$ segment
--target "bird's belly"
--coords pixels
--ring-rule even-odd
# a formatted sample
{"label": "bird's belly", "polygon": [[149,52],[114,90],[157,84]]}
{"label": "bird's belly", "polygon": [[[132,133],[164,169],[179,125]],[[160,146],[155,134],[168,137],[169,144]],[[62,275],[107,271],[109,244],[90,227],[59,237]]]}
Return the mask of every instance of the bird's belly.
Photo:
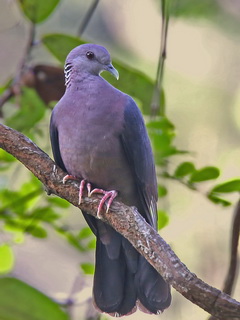
{"label": "bird's belly", "polygon": [[[89,136],[81,136],[73,141],[77,141],[77,145],[70,141],[70,137],[68,144],[66,140],[62,145],[64,146],[64,148],[60,146],[62,158],[68,173],[77,177],[80,179],[84,179],[91,183],[94,187],[98,187],[107,190],[115,190],[119,192],[119,199],[130,205],[136,205],[134,199],[136,196],[136,189],[133,176],[120,142],[117,137],[112,137],[111,135],[103,137],[97,136],[93,137],[88,135]],[[66,134],[64,138],[66,139]]]}

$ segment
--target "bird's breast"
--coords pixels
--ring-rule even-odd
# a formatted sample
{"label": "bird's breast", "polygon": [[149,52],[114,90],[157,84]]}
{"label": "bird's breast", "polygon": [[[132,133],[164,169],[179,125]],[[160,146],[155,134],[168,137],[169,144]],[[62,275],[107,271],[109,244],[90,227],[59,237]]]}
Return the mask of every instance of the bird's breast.
{"label": "bird's breast", "polygon": [[62,124],[59,130],[60,152],[65,166],[69,174],[88,180],[94,185],[106,189],[123,189],[123,180],[131,179],[131,174],[120,139],[120,136],[123,125],[123,113],[120,109],[100,106],[95,110],[89,110],[86,105],[84,109],[73,110],[69,109],[67,114],[65,113],[66,120],[62,122]]}

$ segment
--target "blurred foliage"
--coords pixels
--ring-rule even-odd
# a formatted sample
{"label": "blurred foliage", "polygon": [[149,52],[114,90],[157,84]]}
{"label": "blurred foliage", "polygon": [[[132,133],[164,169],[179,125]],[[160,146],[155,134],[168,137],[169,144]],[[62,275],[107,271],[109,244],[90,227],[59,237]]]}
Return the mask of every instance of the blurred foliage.
{"label": "blurred foliage", "polygon": [[59,2],[61,0],[49,0],[45,1],[29,0],[18,0],[19,3],[25,16],[34,23],[39,23],[44,21],[52,12],[55,8]]}
{"label": "blurred foliage", "polygon": [[35,131],[36,127],[35,127],[44,116],[46,111],[46,106],[43,102],[39,97],[34,89],[23,87],[21,94],[18,98],[18,104],[16,106],[14,114],[8,117],[5,117],[5,124],[27,135],[32,139],[34,138],[33,132]]}
{"label": "blurred foliage", "polygon": [[[0,244],[0,274],[10,273],[14,267],[15,260],[12,245],[23,243],[26,234],[39,238],[47,238],[49,227],[63,237],[77,250],[84,252],[94,249],[96,245],[95,239],[89,227],[85,227],[77,233],[72,232],[61,220],[62,211],[70,206],[65,200],[54,197],[43,197],[44,192],[41,183],[31,175],[27,182],[22,183],[16,190],[9,189],[4,181],[0,184],[0,231],[10,236],[10,240]],[[220,170],[212,165],[197,169],[194,163],[185,160],[184,156],[190,153],[185,150],[179,150],[175,144],[176,133],[174,124],[165,116],[159,114],[151,118],[151,104],[154,86],[154,81],[150,79],[144,74],[118,61],[113,60],[114,65],[120,73],[120,80],[116,81],[111,75],[104,73],[103,77],[117,88],[134,97],[146,118],[147,127],[152,144],[158,172],[161,182],[158,186],[158,193],[161,198],[167,197],[170,191],[166,186],[166,180],[172,179],[183,184],[189,189],[197,191],[199,184],[216,179],[220,176]],[[22,87],[20,95],[13,96],[7,108],[3,108],[4,121],[9,126],[24,133],[35,141],[47,131],[40,125],[46,116],[50,101],[54,100],[55,94],[50,98],[43,95],[45,91],[50,90],[50,73],[51,75],[51,90],[60,78],[61,70],[52,68],[44,66],[34,66],[30,82],[25,80],[26,87]],[[10,278],[0,278],[0,310],[1,318],[14,320],[55,319],[62,320],[69,318],[59,305],[33,288],[16,279]],[[209,18],[223,14],[217,1],[206,0],[200,1],[185,0],[177,1],[167,0],[171,15],[176,17]],[[75,47],[86,41],[72,35],[60,34],[47,34],[42,36],[41,42],[63,66],[67,54]],[[40,1],[36,0],[18,0],[23,13],[35,26],[48,18],[58,4],[59,0]],[[214,185],[204,195],[214,203],[229,207],[232,203],[224,198],[226,193],[240,192],[240,179],[233,180]],[[16,164],[15,158],[0,149],[0,171],[8,174],[10,169]],[[158,229],[164,228],[169,222],[168,212],[161,208],[158,212]],[[177,155],[183,157],[183,161],[169,173],[168,165],[170,157]],[[80,265],[83,274],[93,274],[94,266],[87,262]],[[42,87],[38,86],[34,79],[34,73],[38,70],[40,75],[45,77]],[[165,95],[163,91],[161,105],[167,112]],[[0,94],[13,84],[9,81],[4,87],[0,88]],[[33,42],[28,50],[31,51],[33,47]]]}
{"label": "blurred foliage", "polygon": [[12,320],[66,320],[70,317],[61,309],[59,305],[43,294],[41,292],[17,279],[11,278],[0,278],[0,311],[1,319]]}
{"label": "blurred foliage", "polygon": [[195,1],[191,0],[179,0],[181,1],[175,0],[177,1],[168,0],[171,12],[170,12],[172,16],[180,17],[193,18],[211,18],[214,16],[218,15],[221,11],[221,9],[217,1],[215,0],[210,1],[208,0]]}
{"label": "blurred foliage", "polygon": [[95,274],[94,273],[94,270],[95,268],[93,264],[89,263],[82,263],[81,266],[82,271],[86,274],[91,275]]}
{"label": "blurred foliage", "polygon": [[87,42],[81,40],[77,37],[71,36],[73,35],[57,34],[47,34],[49,35],[44,35],[42,38],[42,42],[46,47],[61,63],[63,66],[68,53],[74,48],[82,44],[83,44]]}
{"label": "blurred foliage", "polygon": [[8,273],[9,272],[13,269],[14,265],[14,256],[13,251],[10,245],[6,243],[2,244],[0,244],[0,258],[1,256],[0,263],[0,274]]}

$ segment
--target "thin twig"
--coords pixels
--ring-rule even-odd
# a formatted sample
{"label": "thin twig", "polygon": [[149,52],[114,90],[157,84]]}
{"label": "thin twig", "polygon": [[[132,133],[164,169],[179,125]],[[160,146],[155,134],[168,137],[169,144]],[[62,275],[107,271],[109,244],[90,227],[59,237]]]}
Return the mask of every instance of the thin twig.
{"label": "thin twig", "polygon": [[28,39],[23,56],[18,66],[16,74],[11,84],[3,93],[0,98],[0,110],[6,101],[7,102],[12,96],[20,94],[21,80],[22,76],[26,69],[27,64],[29,60],[29,55],[30,57],[32,47],[33,47],[35,35],[35,24],[31,23],[29,35]]}
{"label": "thin twig", "polygon": [[[2,111],[1,109],[6,102],[14,95],[12,87],[10,87],[6,89],[3,93],[0,98],[0,111],[1,113]],[[2,115],[2,113],[0,115],[1,117]]]}
{"label": "thin twig", "polygon": [[[236,281],[237,276],[238,256],[238,247],[240,231],[240,200],[239,200],[235,209],[232,225],[231,247],[230,256],[230,261],[229,266],[225,280],[224,284],[223,291],[224,292],[230,295],[231,295],[233,290],[234,284]],[[209,316],[208,320],[226,320],[222,317],[218,318],[213,316]]]}
{"label": "thin twig", "polygon": [[87,12],[83,19],[83,20],[79,28],[78,33],[79,36],[83,36],[82,35],[86,28],[92,16],[95,11],[96,7],[97,9],[97,5],[98,5],[100,0],[94,0]]}
{"label": "thin twig", "polygon": [[237,275],[238,257],[238,248],[240,232],[240,200],[239,200],[236,207],[233,220],[232,229],[231,245],[230,262],[229,267],[225,281],[223,291],[224,292],[230,295],[231,295],[233,290],[234,284],[236,280]]}
{"label": "thin twig", "polygon": [[162,16],[161,37],[161,41],[159,57],[157,70],[152,99],[151,106],[151,113],[153,117],[157,115],[159,111],[160,115],[164,115],[164,107],[162,104],[162,100],[163,90],[162,86],[164,67],[166,58],[167,38],[168,33],[169,17],[169,12],[168,1],[164,0],[162,0],[161,3],[162,4],[161,8]]}

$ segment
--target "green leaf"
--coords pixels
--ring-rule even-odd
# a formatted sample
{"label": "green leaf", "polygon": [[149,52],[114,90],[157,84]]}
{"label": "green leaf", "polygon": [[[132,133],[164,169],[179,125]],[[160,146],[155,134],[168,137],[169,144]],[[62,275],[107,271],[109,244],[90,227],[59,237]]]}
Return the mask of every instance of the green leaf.
{"label": "green leaf", "polygon": [[93,264],[89,263],[82,263],[81,266],[82,271],[86,274],[93,275],[94,273],[95,268]]}
{"label": "green leaf", "polygon": [[159,197],[163,197],[166,196],[167,192],[168,192],[166,188],[167,187],[165,187],[162,185],[158,185],[158,195]]}
{"label": "green leaf", "polygon": [[154,153],[155,159],[156,164],[161,165],[164,163],[164,158],[172,155],[179,154],[183,153],[184,151],[177,150],[175,146],[173,146],[173,140],[175,137],[175,133],[173,124],[165,117],[158,117],[158,119],[154,121],[147,123],[148,134],[149,134],[151,141]]}
{"label": "green leaf", "polygon": [[0,149],[0,171],[3,171],[9,169],[10,165],[11,167],[11,162],[13,162],[17,160],[11,155],[2,149]]}
{"label": "green leaf", "polygon": [[4,244],[0,245],[0,274],[6,273],[10,272],[13,268],[14,264],[14,255],[11,247],[7,244]]}
{"label": "green leaf", "polygon": [[162,229],[163,228],[167,225],[168,225],[169,221],[169,216],[166,212],[162,210],[158,210],[158,230]]}
{"label": "green leaf", "polygon": [[217,185],[211,190],[211,193],[215,192],[216,193],[225,193],[236,192],[240,192],[240,179],[234,179]]}
{"label": "green leaf", "polygon": [[220,7],[218,3],[214,1],[204,0],[194,2],[191,0],[182,0],[176,5],[171,6],[171,15],[183,17],[187,18],[191,17],[198,18],[208,18],[206,17],[212,18],[215,16],[219,15],[220,11]]}
{"label": "green leaf", "polygon": [[49,203],[61,208],[68,208],[70,205],[70,203],[64,199],[57,197],[48,197],[48,199],[47,199]]}
{"label": "green leaf", "polygon": [[175,128],[173,124],[167,118],[163,116],[164,117],[159,117],[157,120],[148,122],[147,124],[147,128],[150,129],[154,129],[160,131],[162,131],[173,132]]}
{"label": "green leaf", "polygon": [[209,166],[210,167],[205,167],[201,169],[197,170],[193,172],[190,178],[190,182],[194,183],[196,182],[200,182],[214,179],[218,178],[220,174],[220,172],[218,168]]}
{"label": "green leaf", "polygon": [[231,205],[232,203],[229,201],[221,198],[215,195],[216,194],[209,193],[208,195],[208,199],[212,201],[213,203],[222,205],[222,206],[226,207]]}
{"label": "green leaf", "polygon": [[90,228],[88,227],[84,227],[84,229],[83,227],[79,233],[78,237],[79,239],[83,239],[88,238],[88,237],[93,235],[93,234]]}
{"label": "green leaf", "polygon": [[52,12],[55,8],[59,2],[61,0],[46,0],[48,1],[40,0],[18,0],[23,11],[26,17],[30,19],[33,23],[38,23],[44,21]]}
{"label": "green leaf", "polygon": [[195,171],[195,167],[193,163],[191,162],[184,162],[180,164],[176,169],[174,173],[174,176],[178,178],[181,178],[185,176],[190,174]]}
{"label": "green leaf", "polygon": [[96,249],[96,238],[95,237],[89,241],[87,245],[87,247],[89,250],[93,250]]}
{"label": "green leaf", "polygon": [[36,289],[21,281],[17,279],[11,278],[0,278],[0,315],[1,320],[69,320],[69,316],[60,308],[60,306],[42,293]]}
{"label": "green leaf", "polygon": [[85,249],[81,244],[79,240],[73,235],[70,233],[68,233],[64,232],[63,234],[65,235],[69,243],[76,248],[81,251],[85,251]]}
{"label": "green leaf", "polygon": [[30,216],[29,214],[28,217],[30,217],[34,220],[43,221],[50,223],[60,218],[60,214],[59,216],[51,207],[46,207],[47,206],[43,207],[39,207],[32,211]]}
{"label": "green leaf", "polygon": [[26,228],[26,232],[30,233],[33,236],[37,238],[46,238],[47,236],[47,231],[41,227],[40,226],[32,225],[34,226],[30,226]]}
{"label": "green leaf", "polygon": [[16,161],[16,158],[15,158],[10,154],[4,150],[2,149],[0,149],[0,161],[3,162],[1,161],[8,162],[12,162]]}
{"label": "green leaf", "polygon": [[46,109],[45,105],[34,90],[29,88],[22,88],[22,94],[20,97],[20,107],[14,115],[6,119],[5,124],[13,128],[26,134],[31,137],[31,132],[33,132],[34,127],[44,116]]}
{"label": "green leaf", "polygon": [[77,37],[72,36],[63,34],[47,34],[49,35],[44,35],[42,38],[42,42],[53,55],[63,64],[64,64],[66,58],[70,51],[77,46],[86,43]]}

